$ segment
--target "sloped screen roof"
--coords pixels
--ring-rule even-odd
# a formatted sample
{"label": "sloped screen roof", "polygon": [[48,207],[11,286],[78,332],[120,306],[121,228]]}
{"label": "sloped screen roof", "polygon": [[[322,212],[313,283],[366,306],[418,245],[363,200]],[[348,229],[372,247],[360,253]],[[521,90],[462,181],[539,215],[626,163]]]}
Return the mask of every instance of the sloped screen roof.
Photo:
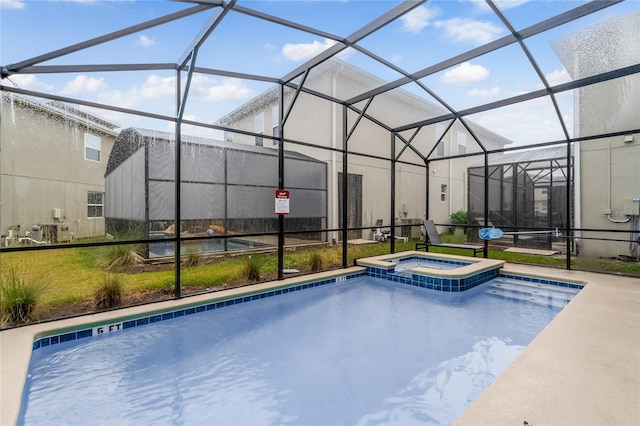
{"label": "sloped screen roof", "polygon": [[[637,78],[640,71],[640,4],[636,1],[358,1],[268,2],[264,1],[94,2],[26,2],[18,0],[2,3],[2,90],[80,105],[86,109],[98,108],[121,127],[158,127],[144,120],[167,120],[193,126],[205,137],[225,129],[219,120],[279,85],[344,105],[359,116],[384,125],[398,134],[438,123],[460,122],[467,127],[471,122],[521,147],[575,139],[574,96],[579,88],[619,79]],[[369,77],[339,92],[313,86],[313,76],[329,58],[336,58]],[[401,91],[421,99],[443,112],[426,116],[418,114],[385,122],[385,98]],[[607,128],[607,133],[638,131],[630,128]],[[481,146],[483,135],[469,131]],[[133,116],[142,122],[129,123]]]}

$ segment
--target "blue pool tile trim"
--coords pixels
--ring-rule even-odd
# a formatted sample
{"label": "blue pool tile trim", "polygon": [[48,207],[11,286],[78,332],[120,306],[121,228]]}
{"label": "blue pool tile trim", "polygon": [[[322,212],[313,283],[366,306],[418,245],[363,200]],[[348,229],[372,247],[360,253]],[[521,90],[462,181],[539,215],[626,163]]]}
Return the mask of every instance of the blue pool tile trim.
{"label": "blue pool tile trim", "polygon": [[518,280],[522,281],[527,282],[537,283],[569,288],[578,289],[582,289],[584,286],[584,284],[568,282],[564,282],[541,278],[537,277],[517,275],[502,273],[500,273],[499,277],[509,279]]}
{"label": "blue pool tile trim", "polygon": [[[235,298],[198,305],[159,314],[155,313],[148,316],[122,321],[121,326],[117,329],[127,329],[148,324],[180,317],[193,314],[200,312],[221,308],[255,300],[279,295],[328,284],[332,284],[342,282],[367,275],[365,271],[352,274],[297,285],[276,290],[267,290],[261,293],[239,296]],[[48,346],[65,342],[93,336],[94,332],[93,327],[81,330],[43,337],[35,340],[32,347],[33,350]]]}
{"label": "blue pool tile trim", "polygon": [[[385,269],[367,266],[364,272],[361,272],[275,290],[268,290],[263,292],[220,301],[211,302],[159,314],[157,313],[144,317],[126,320],[121,323],[121,329],[126,329],[215,309],[219,309],[224,307],[314,287],[346,281],[366,275],[391,281],[446,292],[458,292],[468,290],[494,278],[500,277],[529,282],[579,289],[583,288],[584,284],[558,281],[534,277],[500,273],[498,267],[469,277],[452,279],[411,274],[412,276],[396,274],[393,270],[389,271]],[[33,350],[52,345],[93,336],[94,332],[93,327],[81,330],[43,337],[33,341]],[[451,261],[463,265],[468,263]],[[412,260],[421,259],[418,255]]]}

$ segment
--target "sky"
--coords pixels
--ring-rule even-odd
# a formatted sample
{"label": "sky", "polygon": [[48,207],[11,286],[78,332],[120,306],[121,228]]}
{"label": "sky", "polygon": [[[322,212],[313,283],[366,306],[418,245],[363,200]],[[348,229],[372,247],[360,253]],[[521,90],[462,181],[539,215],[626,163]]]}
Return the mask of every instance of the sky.
{"label": "sky", "polygon": [[[149,0],[0,0],[0,65],[5,66],[165,15],[194,7],[190,3]],[[482,0],[432,0],[361,41],[361,46],[406,71],[415,72],[508,34],[508,30]],[[280,78],[335,43],[333,39],[281,26],[231,11],[198,51],[197,65],[207,68]],[[176,74],[171,71],[147,71],[53,74],[16,74],[2,81],[3,85],[164,115],[173,116],[176,110]],[[543,85],[519,45],[515,44],[459,64],[420,80],[454,109],[464,109],[540,89]],[[148,29],[39,64],[43,65],[121,63],[175,63],[205,24],[217,16],[219,9],[211,9],[164,25]],[[340,38],[346,37],[400,3],[392,0],[294,1],[240,1],[236,4],[305,25]],[[272,84],[253,80],[194,73],[184,119],[211,123],[270,88]],[[547,98],[470,117],[473,121],[520,144],[525,144],[563,139],[563,132]],[[570,81],[571,77],[551,47],[554,41],[599,21],[640,8],[640,0],[629,0],[525,41],[550,86]],[[499,0],[496,4],[517,30],[524,28],[585,3],[577,0]],[[352,49],[340,53],[340,58],[375,75],[384,81],[395,81],[401,74]],[[173,125],[162,121],[100,109],[97,114],[116,123],[122,128],[134,126],[173,132]],[[573,136],[573,93],[558,95],[558,104]],[[203,128],[190,128],[184,132],[200,136],[220,137],[217,133]],[[435,101],[414,84],[402,88],[431,101]]]}

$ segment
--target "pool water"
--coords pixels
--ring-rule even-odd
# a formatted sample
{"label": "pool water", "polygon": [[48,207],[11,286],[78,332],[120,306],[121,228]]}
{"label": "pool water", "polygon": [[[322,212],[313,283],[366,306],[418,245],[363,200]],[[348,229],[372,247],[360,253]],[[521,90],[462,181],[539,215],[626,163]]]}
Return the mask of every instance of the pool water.
{"label": "pool water", "polygon": [[[446,293],[365,276],[338,282],[111,333],[40,348],[33,353],[18,424],[204,424],[249,425],[293,424],[298,425],[450,424],[500,374],[560,310],[561,306],[530,301],[516,292],[492,293],[492,284],[509,284],[497,279],[461,293]],[[569,301],[578,290],[558,292],[547,284],[548,297]]]}
{"label": "pool water", "polygon": [[446,262],[425,258],[420,259],[414,259],[398,262],[395,267],[395,272],[401,272],[408,271],[413,268],[420,267],[427,267],[432,269],[445,270],[451,270],[463,267],[468,265],[471,263],[455,262]]}
{"label": "pool water", "polygon": [[[193,252],[201,253],[251,249],[261,247],[267,247],[267,244],[237,239],[230,239],[226,240],[226,249],[225,246],[225,241],[221,239],[212,239],[200,241],[186,241],[181,244],[181,256]],[[149,243],[149,253],[150,257],[165,257],[174,255],[174,242],[170,241],[161,241]]]}

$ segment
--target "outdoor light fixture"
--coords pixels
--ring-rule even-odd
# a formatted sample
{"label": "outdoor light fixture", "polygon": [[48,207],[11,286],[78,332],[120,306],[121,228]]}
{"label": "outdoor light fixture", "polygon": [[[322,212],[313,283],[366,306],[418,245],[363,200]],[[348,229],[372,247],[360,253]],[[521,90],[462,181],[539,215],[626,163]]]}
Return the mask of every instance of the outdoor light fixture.
{"label": "outdoor light fixture", "polygon": [[634,140],[634,136],[632,135],[625,135],[623,140],[625,144],[626,143],[632,143]]}

